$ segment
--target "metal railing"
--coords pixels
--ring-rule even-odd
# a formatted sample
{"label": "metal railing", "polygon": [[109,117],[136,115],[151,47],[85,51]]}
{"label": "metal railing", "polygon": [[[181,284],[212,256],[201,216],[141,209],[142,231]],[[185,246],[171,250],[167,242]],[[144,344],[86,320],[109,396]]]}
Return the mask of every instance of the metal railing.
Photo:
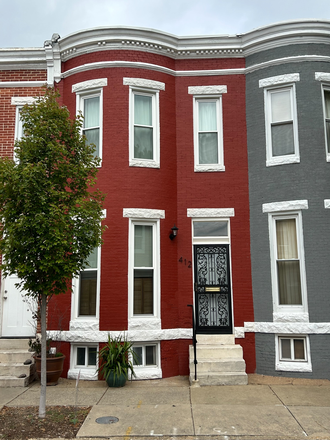
{"label": "metal railing", "polygon": [[194,376],[195,382],[197,379],[197,366],[198,360],[197,362],[196,346],[197,342],[196,335],[196,327],[194,310],[193,305],[189,304],[187,306],[192,308],[192,314],[193,332],[193,339],[194,357]]}

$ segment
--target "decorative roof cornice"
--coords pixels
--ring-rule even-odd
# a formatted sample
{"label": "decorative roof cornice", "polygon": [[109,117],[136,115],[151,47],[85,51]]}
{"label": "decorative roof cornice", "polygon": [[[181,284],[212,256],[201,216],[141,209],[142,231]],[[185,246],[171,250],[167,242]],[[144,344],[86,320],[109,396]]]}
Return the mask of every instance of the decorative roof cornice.
{"label": "decorative roof cornice", "polygon": [[45,52],[43,48],[10,48],[6,49],[0,49],[0,70],[25,69],[34,69],[32,70],[47,69]]}

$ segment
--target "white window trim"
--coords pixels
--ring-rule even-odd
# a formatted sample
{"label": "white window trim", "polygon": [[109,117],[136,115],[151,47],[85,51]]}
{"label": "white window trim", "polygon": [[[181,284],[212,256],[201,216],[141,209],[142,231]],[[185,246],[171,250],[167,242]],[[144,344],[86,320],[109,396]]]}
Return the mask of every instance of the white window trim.
{"label": "white window trim", "polygon": [[289,211],[293,210],[297,210],[308,209],[308,200],[297,200],[295,201],[288,201],[278,202],[266,203],[262,205],[262,212],[265,213],[271,213]]}
{"label": "white window trim", "polygon": [[[296,163],[300,163],[299,141],[298,134],[298,120],[297,113],[296,92],[295,83],[287,84],[288,83],[282,84],[279,86],[268,87],[264,89],[264,102],[265,122],[266,144],[266,167],[273,166]],[[294,153],[292,154],[280,156],[273,156],[272,151],[271,112],[271,92],[278,90],[286,90],[290,90],[292,119],[293,125],[293,133]]]}
{"label": "white window trim", "polygon": [[[312,368],[310,347],[310,343],[308,335],[291,335],[293,334],[288,335],[276,334],[275,337],[275,345],[276,359],[275,370],[279,371],[304,372],[312,372]],[[305,339],[305,350],[306,360],[301,360],[289,361],[280,359],[280,341],[279,343],[280,338],[297,339]]]}
{"label": "white window trim", "polygon": [[101,269],[101,247],[98,248],[97,263],[97,281],[96,304],[96,316],[79,316],[79,295],[80,287],[79,276],[72,279],[72,283],[71,316],[70,329],[78,328],[80,329],[85,328],[87,329],[99,327],[99,319],[100,297],[100,291]]}
{"label": "white window trim", "polygon": [[[81,112],[84,116],[84,107],[83,103],[84,99],[99,96],[99,102],[100,107],[99,112],[99,152],[98,156],[101,160],[100,167],[102,166],[103,148],[103,87],[107,85],[107,78],[98,79],[90,80],[78,83],[72,86],[72,93],[76,93],[76,111],[77,115]],[[83,134],[83,126],[81,132]]]}
{"label": "white window trim", "polygon": [[[303,233],[302,216],[301,211],[282,211],[284,212],[272,213],[268,213],[269,229],[270,252],[271,272],[272,289],[273,299],[273,313],[277,316],[289,314],[287,315],[301,314],[304,318],[308,312],[307,293],[304,247]],[[294,217],[296,220],[297,245],[298,251],[298,256],[300,265],[301,287],[302,305],[279,305],[278,284],[276,262],[276,251],[277,247],[276,236],[276,220],[285,219],[289,219]]]}
{"label": "white window trim", "polygon": [[[223,137],[222,94],[227,93],[227,85],[216,85],[212,86],[188,86],[188,94],[193,95],[193,120],[194,142],[194,172],[216,172],[225,171],[224,158]],[[206,99],[215,100],[217,108],[218,140],[218,164],[199,164],[199,159],[198,124],[198,102]]]}
{"label": "white window trim", "polygon": [[287,74],[270,77],[259,80],[259,88],[263,88],[281,85],[283,85],[300,81],[300,74],[298,73],[293,73],[291,74]]}
{"label": "white window trim", "polygon": [[[195,244],[230,244],[231,230],[230,219],[228,218],[221,217],[219,218],[193,218],[192,221],[191,229],[192,237],[192,243]],[[194,234],[194,223],[199,222],[199,221],[203,221],[203,222],[207,221],[212,222],[219,221],[223,222],[227,222],[227,229],[228,233],[227,236],[219,236],[199,237],[195,237]],[[231,263],[231,257],[230,259],[230,265]]]}
{"label": "white window trim", "polygon": [[330,199],[325,199],[324,202],[324,208],[326,209],[330,209]]}
{"label": "white window trim", "polygon": [[162,378],[161,362],[160,349],[160,343],[153,341],[147,342],[134,342],[134,346],[139,347],[143,347],[151,345],[156,345],[156,365],[149,366],[145,365],[139,366],[134,364],[134,369],[136,376],[131,378],[134,380],[153,379]]}
{"label": "white window trim", "polygon": [[[30,105],[36,102],[37,98],[33,97],[12,97],[11,100],[11,105],[16,106],[15,119],[15,141],[19,141],[23,134],[23,133],[22,120],[21,122],[20,115],[20,111],[23,106],[27,104]],[[15,154],[15,150],[14,148],[13,154],[13,158],[16,164],[17,162],[18,164],[18,160]]]}
{"label": "white window trim", "polygon": [[[326,157],[326,161],[329,162],[330,162],[330,145],[328,145],[327,135],[326,124],[326,119],[325,100],[325,94],[324,92],[325,90],[330,92],[330,83],[326,84],[322,84],[321,89],[322,87],[322,97],[323,113],[324,127],[325,141]],[[329,82],[330,80],[330,73],[329,75]]]}
{"label": "white window trim", "polygon": [[[130,218],[129,221],[129,229],[128,270],[128,329],[146,328],[146,326],[151,329],[161,329],[160,305],[161,293],[160,270],[160,219]],[[134,225],[140,225],[153,226],[153,249],[154,285],[154,298],[154,311],[153,315],[134,315],[133,307],[134,307]]]}
{"label": "white window trim", "polygon": [[212,218],[221,217],[219,218],[228,217],[234,217],[235,213],[234,208],[188,208],[187,211],[187,217],[198,218]]}
{"label": "white window trim", "polygon": [[77,352],[77,347],[83,347],[87,349],[89,347],[95,347],[98,353],[99,349],[99,343],[87,343],[83,342],[79,343],[71,344],[70,353],[70,368],[68,372],[68,379],[77,379],[78,377],[83,380],[98,380],[98,355],[97,353],[96,360],[96,366],[79,366],[76,364]]}
{"label": "white window trim", "polygon": [[[156,168],[160,168],[160,114],[159,93],[161,90],[165,91],[165,83],[157,81],[140,78],[131,78],[123,77],[123,85],[129,86],[129,166],[137,167]],[[153,145],[153,159],[134,158],[134,93],[140,93],[152,97]]]}

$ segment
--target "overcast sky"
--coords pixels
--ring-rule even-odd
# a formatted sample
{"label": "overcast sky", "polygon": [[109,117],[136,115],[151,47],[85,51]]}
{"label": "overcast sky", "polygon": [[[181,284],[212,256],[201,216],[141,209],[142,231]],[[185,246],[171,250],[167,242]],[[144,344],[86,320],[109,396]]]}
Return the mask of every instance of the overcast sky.
{"label": "overcast sky", "polygon": [[101,26],[109,26],[124,25],[138,27],[152,28],[180,36],[197,35],[230,34],[230,35],[244,33],[259,27],[282,21],[311,18],[315,19],[330,20],[330,0],[0,0],[0,47],[42,47],[45,40],[50,39],[53,33],[58,33],[63,37],[80,30]]}

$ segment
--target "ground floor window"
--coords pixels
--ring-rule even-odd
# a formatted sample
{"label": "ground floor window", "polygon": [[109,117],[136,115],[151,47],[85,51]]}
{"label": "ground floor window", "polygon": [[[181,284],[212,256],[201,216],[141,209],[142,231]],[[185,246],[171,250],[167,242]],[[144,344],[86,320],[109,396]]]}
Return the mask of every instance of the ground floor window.
{"label": "ground floor window", "polygon": [[157,345],[155,344],[144,344],[142,345],[135,345],[134,344],[133,349],[136,355],[136,357],[133,362],[134,365],[138,367],[140,366],[144,367],[145,366],[157,366]]}
{"label": "ground floor window", "polygon": [[280,351],[280,361],[307,361],[306,354],[306,338],[296,338],[280,337],[279,339],[280,345],[279,343]]}
{"label": "ground floor window", "polygon": [[77,368],[81,367],[86,368],[93,368],[97,366],[97,347],[95,346],[77,346],[75,350],[76,352],[75,360],[75,364]]}
{"label": "ground floor window", "polygon": [[275,340],[276,350],[276,370],[281,371],[311,372],[312,370],[309,337],[304,335],[277,335]]}

